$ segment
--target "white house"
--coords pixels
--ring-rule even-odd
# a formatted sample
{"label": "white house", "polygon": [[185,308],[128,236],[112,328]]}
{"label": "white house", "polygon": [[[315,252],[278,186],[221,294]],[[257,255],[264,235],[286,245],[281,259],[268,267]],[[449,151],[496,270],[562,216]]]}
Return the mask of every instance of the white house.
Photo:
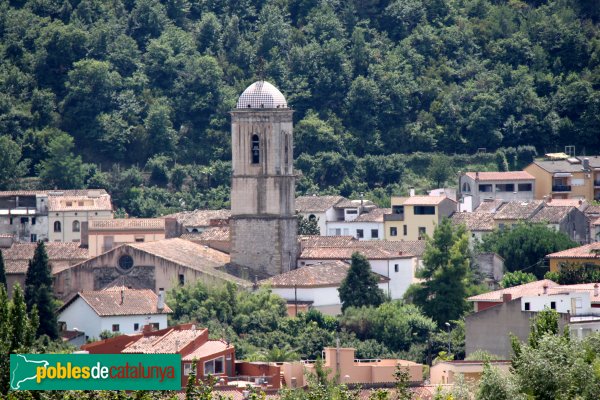
{"label": "white house", "polygon": [[389,295],[391,299],[397,299],[402,298],[409,286],[416,281],[415,274],[418,264],[418,260],[417,256],[388,248],[384,246],[372,246],[367,243],[381,243],[379,242],[357,242],[351,243],[343,247],[307,247],[303,249],[298,260],[300,267],[337,260],[346,262],[350,262],[353,253],[358,252],[362,254],[366,257],[370,264],[372,271],[389,279],[382,288]]}
{"label": "white house", "polygon": [[[327,315],[338,315],[341,311],[341,303],[338,290],[342,282],[347,275],[350,265],[341,261],[334,260],[309,265],[263,280],[260,284],[270,287],[272,291],[285,299],[290,304],[304,304],[309,303],[311,307],[316,309]],[[386,292],[389,279],[379,274],[379,287]]]}
{"label": "white house", "polygon": [[300,215],[307,219],[312,220],[316,219],[319,227],[320,233],[323,236],[327,235],[327,222],[334,221],[343,220],[344,216],[343,209],[339,209],[335,208],[336,205],[346,199],[342,196],[301,196],[296,198],[295,203],[296,212]]}
{"label": "white house", "polygon": [[469,197],[474,209],[478,207],[481,202],[492,199],[499,199],[507,201],[530,201],[534,199],[535,187],[535,177],[524,171],[509,171],[505,172],[468,172],[460,176],[459,181],[459,198],[465,196]]}
{"label": "white house", "polygon": [[366,212],[362,213],[359,215],[350,214],[351,219],[347,220],[327,222],[328,235],[336,235],[340,234],[346,236],[350,235],[360,240],[379,240],[384,239],[384,214],[390,214],[392,209],[382,208],[376,208]]}
{"label": "white house", "polygon": [[99,338],[102,331],[117,332],[124,334],[132,334],[138,332],[146,325],[150,325],[157,329],[167,328],[167,315],[173,311],[164,302],[164,291],[160,290],[158,295],[149,289],[138,290],[114,287],[99,291],[85,291],[79,292],[66,302],[58,311],[58,320],[62,330],[76,330],[85,333],[87,339]]}

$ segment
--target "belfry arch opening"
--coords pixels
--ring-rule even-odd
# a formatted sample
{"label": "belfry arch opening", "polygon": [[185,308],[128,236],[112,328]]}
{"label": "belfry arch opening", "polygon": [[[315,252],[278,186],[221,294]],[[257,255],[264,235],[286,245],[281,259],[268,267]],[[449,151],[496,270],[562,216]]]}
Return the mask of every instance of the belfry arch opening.
{"label": "belfry arch opening", "polygon": [[260,144],[259,137],[256,133],[252,136],[251,147],[251,163],[254,164],[259,164],[260,162]]}

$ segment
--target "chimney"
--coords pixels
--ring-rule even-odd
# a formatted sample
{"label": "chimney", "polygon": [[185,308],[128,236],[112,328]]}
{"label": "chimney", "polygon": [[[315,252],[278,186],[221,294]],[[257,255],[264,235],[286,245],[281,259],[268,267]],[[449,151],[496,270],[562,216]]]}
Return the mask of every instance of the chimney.
{"label": "chimney", "polygon": [[159,288],[157,304],[157,308],[159,311],[164,309],[165,305],[164,296],[164,288]]}
{"label": "chimney", "polygon": [[121,294],[121,298],[120,302],[121,306],[124,302],[124,289],[121,289],[120,294]]}
{"label": "chimney", "polygon": [[590,171],[590,166],[589,157],[588,159],[587,157],[583,159],[583,163],[582,164],[583,170],[588,171]]}
{"label": "chimney", "polygon": [[598,297],[599,295],[599,285],[596,283],[594,286],[594,297]]}
{"label": "chimney", "polygon": [[479,173],[478,170],[475,174],[475,181],[479,181]]}
{"label": "chimney", "polygon": [[415,195],[415,190],[414,188],[410,188],[409,191],[409,195],[410,197],[414,197]]}
{"label": "chimney", "polygon": [[548,291],[548,287],[545,283],[545,285],[543,285],[543,294],[546,295]]}
{"label": "chimney", "polygon": [[512,294],[508,293],[504,293],[502,297],[502,302],[505,303],[510,302],[512,299]]}

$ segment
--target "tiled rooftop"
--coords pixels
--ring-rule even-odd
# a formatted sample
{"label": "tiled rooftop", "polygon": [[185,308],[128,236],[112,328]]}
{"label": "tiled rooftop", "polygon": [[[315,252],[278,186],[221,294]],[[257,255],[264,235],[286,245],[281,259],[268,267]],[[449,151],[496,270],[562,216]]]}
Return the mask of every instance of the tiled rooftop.
{"label": "tiled rooftop", "polygon": [[309,235],[297,236],[301,244],[302,248],[315,247],[345,247],[358,242],[358,239],[352,236],[330,236]]}
{"label": "tiled rooftop", "polygon": [[545,257],[550,258],[596,258],[600,259],[600,242],[593,243],[577,247],[561,251],[549,254]]}
{"label": "tiled rooftop", "polygon": [[110,196],[107,194],[99,194],[98,196],[52,195],[48,195],[48,209],[50,212],[61,211],[112,211],[112,205]]}
{"label": "tiled rooftop", "polygon": [[114,230],[144,230],[153,229],[164,230],[165,226],[165,220],[162,218],[132,218],[130,219],[114,219],[92,220],[88,221],[88,230],[91,231]]}
{"label": "tiled rooftop", "polygon": [[295,203],[295,208],[297,212],[306,213],[314,212],[319,213],[324,212],[337,204],[343,200],[347,200],[342,196],[301,196],[296,198]]}
{"label": "tiled rooftop", "polygon": [[550,199],[546,201],[546,205],[549,206],[569,206],[578,208],[584,206],[584,207],[588,205],[588,204],[585,200],[571,199]]}
{"label": "tiled rooftop", "polygon": [[452,222],[456,225],[464,224],[468,230],[472,232],[481,231],[493,231],[495,226],[494,223],[494,216],[492,213],[484,212],[474,212],[470,213],[466,212],[456,212],[450,218]]}
{"label": "tiled rooftop", "polygon": [[[509,171],[505,172],[479,172],[478,177],[479,181],[504,181],[527,180],[533,180],[535,179],[532,175],[525,171]],[[467,172],[465,175],[472,179],[476,179],[477,173],[475,172]]]}
{"label": "tiled rooftop", "polygon": [[11,196],[32,196],[36,195],[61,196],[88,196],[92,194],[106,195],[107,194],[106,190],[102,189],[83,189],[81,190],[28,190],[6,191],[0,191],[0,197]]}
{"label": "tiled rooftop", "polygon": [[121,353],[159,354],[172,354],[180,352],[182,348],[187,345],[196,338],[204,333],[205,329],[197,329],[195,330],[188,329],[184,330],[171,330],[162,335],[143,336],[127,346]]}
{"label": "tiled rooftop", "polygon": [[194,240],[205,241],[226,241],[230,240],[230,227],[215,227],[213,228],[209,228],[194,238]]}
{"label": "tiled rooftop", "polygon": [[474,296],[468,298],[469,301],[473,301],[502,302],[504,294],[510,294],[513,300],[525,296],[533,296],[538,294],[542,294],[545,286],[549,288],[559,286],[558,283],[546,279],[544,280],[536,281],[525,284],[504,289],[502,289]]}
{"label": "tiled rooftop", "polygon": [[117,288],[106,289],[108,290],[94,291],[83,291],[78,293],[71,299],[64,304],[59,311],[64,310],[78,298],[80,298],[84,301],[95,311],[98,316],[117,316],[136,315],[159,314],[171,313],[172,311],[167,305],[161,310],[157,309],[158,295],[152,291],[147,289],[140,290]]}
{"label": "tiled rooftop", "polygon": [[364,213],[357,217],[354,221],[357,222],[379,222],[383,223],[383,218],[384,214],[391,214],[392,210],[391,208],[376,208],[368,212]]}
{"label": "tiled rooftop", "polygon": [[233,347],[228,342],[221,340],[209,340],[196,349],[192,352],[182,357],[182,361],[193,361],[194,359],[198,360],[226,350]]}
{"label": "tiled rooftop", "polygon": [[226,209],[222,209],[220,210],[202,210],[186,211],[165,216],[168,217],[176,218],[178,222],[187,228],[199,228],[211,226],[211,221],[218,220],[228,220],[231,216],[231,211]]}
{"label": "tiled rooftop", "polygon": [[409,197],[404,201],[403,205],[438,205],[443,201],[447,199],[451,201],[454,201],[445,196],[424,196],[418,195],[420,196],[413,196]]}
{"label": "tiled rooftop", "polygon": [[[45,246],[49,261],[52,266],[53,273],[59,272],[52,262],[62,261],[72,264],[86,260],[89,256],[88,249],[79,247],[79,243],[67,242],[47,242]],[[7,273],[16,274],[22,274],[26,273],[28,266],[28,261],[33,258],[37,243],[13,243],[10,248],[1,249],[5,262],[5,268]]]}
{"label": "tiled rooftop", "polygon": [[532,216],[528,221],[539,223],[543,223],[556,224],[560,223],[563,219],[567,217],[570,212],[576,208],[572,206],[545,206]]}
{"label": "tiled rooftop", "polygon": [[485,200],[479,204],[479,206],[473,211],[478,212],[495,213],[501,209],[506,203],[504,200],[498,199],[494,199],[496,200]]}
{"label": "tiled rooftop", "polygon": [[527,201],[529,202],[521,201],[511,201],[505,204],[499,211],[494,214],[494,220],[526,220],[532,217],[540,208],[544,206],[544,202],[540,200]]}

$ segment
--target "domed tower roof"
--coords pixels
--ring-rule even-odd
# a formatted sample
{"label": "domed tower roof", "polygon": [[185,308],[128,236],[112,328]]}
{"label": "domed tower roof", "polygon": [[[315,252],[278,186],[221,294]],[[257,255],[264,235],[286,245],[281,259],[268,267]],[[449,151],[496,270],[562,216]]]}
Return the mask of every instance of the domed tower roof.
{"label": "domed tower roof", "polygon": [[274,86],[268,82],[264,81],[256,81],[247,88],[241,95],[238,100],[236,108],[240,109],[247,108],[287,108],[287,103],[285,98],[281,92]]}

